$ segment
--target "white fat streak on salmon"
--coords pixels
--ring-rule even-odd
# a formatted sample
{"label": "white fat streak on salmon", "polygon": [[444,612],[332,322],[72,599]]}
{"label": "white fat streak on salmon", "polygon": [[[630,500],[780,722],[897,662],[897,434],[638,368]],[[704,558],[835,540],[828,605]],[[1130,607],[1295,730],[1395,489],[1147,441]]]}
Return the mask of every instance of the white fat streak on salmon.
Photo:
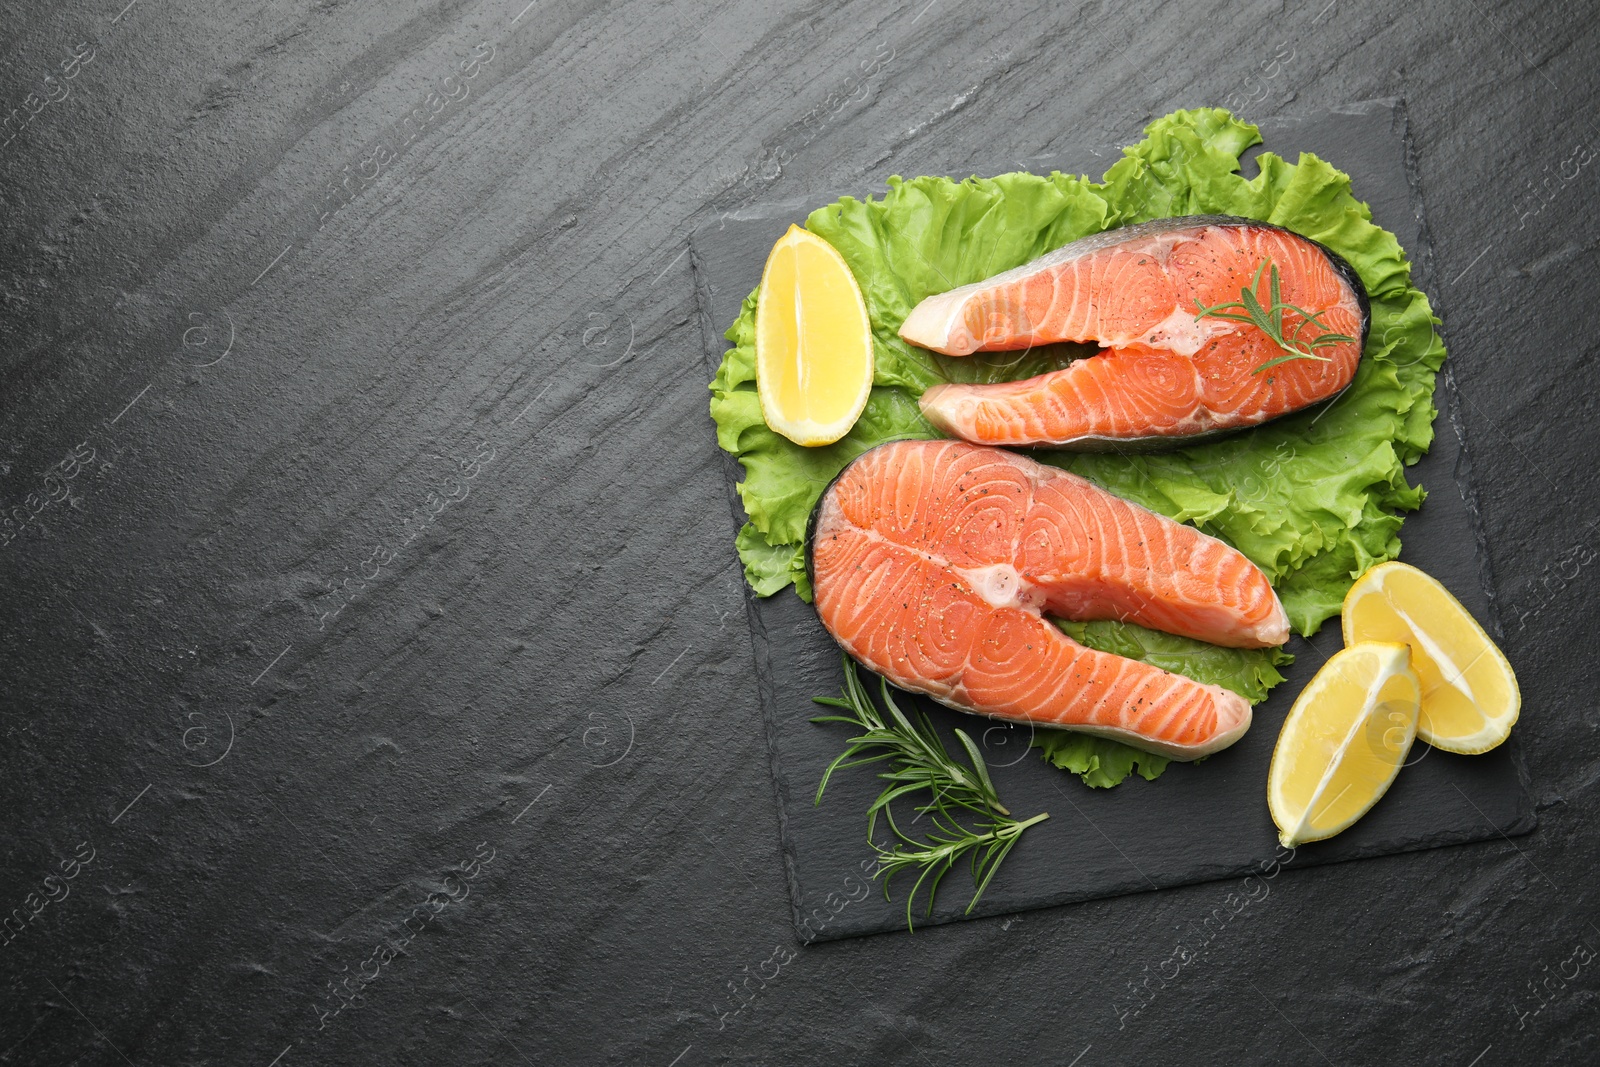
{"label": "white fat streak on salmon", "polygon": [[[891,540],[875,530],[856,527],[860,536],[870,542],[893,547],[901,553],[918,557],[938,569],[960,577],[971,590],[992,607],[1038,610],[1046,602],[1045,594],[1023,576],[1013,564],[1002,563],[981,567],[965,567],[956,565],[944,555]],[[870,590],[875,595],[863,596],[862,601],[877,600],[880,590]]]}
{"label": "white fat streak on salmon", "polygon": [[1192,312],[1176,305],[1168,316],[1143,334],[1129,339],[1104,342],[1107,346],[1137,343],[1191,357],[1197,353],[1214,337],[1220,334],[1234,332],[1234,324],[1213,318],[1196,319]]}
{"label": "white fat streak on salmon", "polygon": [[953,572],[960,575],[977,594],[993,607],[1036,607],[1043,604],[1045,597],[1010,564],[996,564],[988,567],[978,568],[952,567]]}
{"label": "white fat streak on salmon", "polygon": [[952,351],[956,327],[964,307],[964,300],[959,289],[926,298],[917,305],[902,324],[899,331],[902,338],[920,346],[952,354],[967,354],[977,349],[977,341],[968,335],[966,342],[969,346],[958,352]]}

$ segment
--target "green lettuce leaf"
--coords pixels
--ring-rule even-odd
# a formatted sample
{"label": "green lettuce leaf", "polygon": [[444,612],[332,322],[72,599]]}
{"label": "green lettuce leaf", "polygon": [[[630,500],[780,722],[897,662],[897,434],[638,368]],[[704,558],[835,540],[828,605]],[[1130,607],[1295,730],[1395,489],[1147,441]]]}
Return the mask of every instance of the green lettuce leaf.
{"label": "green lettuce leaf", "polygon": [[[1370,565],[1398,556],[1403,515],[1421,505],[1423,489],[1409,485],[1404,472],[1432,443],[1434,378],[1446,354],[1427,297],[1411,284],[1409,264],[1394,235],[1372,223],[1369,208],[1351,194],[1349,176],[1309,153],[1292,163],[1265,151],[1254,179],[1242,177],[1239,156],[1262,139],[1257,128],[1217,108],[1175,112],[1152,123],[1098,183],[1080,175],[1012,173],[992,178],[892,178],[882,199],[844,198],[810,213],[805,225],[840,251],[862,288],[873,327],[874,387],[862,419],[844,440],[823,448],[802,448],[769,431],[761,418],[754,371],[754,292],[725,336],[732,343],[710,387],[719,445],[737,456],[746,474],[738,490],[749,520],[737,539],[747,578],[759,595],[771,595],[792,582],[807,600],[802,543],[808,514],[826,485],[854,456],[886,440],[940,436],[921,416],[916,402],[923,390],[941,381],[1008,381],[1049,371],[1092,350],[1070,345],[955,359],[908,345],[896,333],[901,322],[924,297],[1010,269],[1065,243],[1105,229],[1172,215],[1222,213],[1282,224],[1337,251],[1359,272],[1371,299],[1373,319],[1364,357],[1352,386],[1335,401],[1222,440],[1155,455],[1036,453],[1036,458],[1071,470],[1120,495],[1221,538],[1253,560],[1272,580],[1296,630],[1308,636],[1336,613],[1352,581]],[[1181,663],[1258,701],[1277,679],[1271,663],[1198,657]],[[1160,772],[1151,756],[1115,752],[1097,739],[1069,756],[1077,772],[1100,781]],[[1126,645],[1126,635],[1089,628],[1082,641]]]}
{"label": "green lettuce leaf", "polygon": [[1237,693],[1254,704],[1265,700],[1270,689],[1285,679],[1276,667],[1292,664],[1294,657],[1280,648],[1252,649],[1228,648],[1115,620],[1084,622],[1054,620],[1057,626],[1076,641],[1092,648],[1149,663],[1169,672],[1181,674],[1203,683],[1217,685]]}
{"label": "green lettuce leaf", "polygon": [[[1076,641],[1089,647],[1146,662],[1168,671],[1227,688],[1256,704],[1265,699],[1270,689],[1284,679],[1277,667],[1293,663],[1293,656],[1279,648],[1259,649],[1226,648],[1189,638],[1112,620],[1081,622],[1056,620],[1056,625]],[[1059,768],[1078,774],[1087,786],[1098,788],[1116,786],[1136,769],[1145,780],[1155,780],[1167,767],[1169,760],[1116,741],[1068,730],[1037,728],[1032,743],[1043,751],[1044,758]]]}
{"label": "green lettuce leaf", "polygon": [[810,588],[802,545],[781,544],[773,547],[751,523],[745,523],[736,537],[736,546],[743,563],[746,580],[758,596],[770,596],[793,582],[799,594],[809,600]]}
{"label": "green lettuce leaf", "polygon": [[1033,745],[1043,750],[1043,757],[1056,767],[1079,775],[1084,784],[1092,788],[1110,788],[1118,785],[1136,770],[1146,781],[1153,781],[1163,773],[1170,762],[1169,758],[1144,751],[1116,741],[1068,730],[1041,729],[1036,732]]}

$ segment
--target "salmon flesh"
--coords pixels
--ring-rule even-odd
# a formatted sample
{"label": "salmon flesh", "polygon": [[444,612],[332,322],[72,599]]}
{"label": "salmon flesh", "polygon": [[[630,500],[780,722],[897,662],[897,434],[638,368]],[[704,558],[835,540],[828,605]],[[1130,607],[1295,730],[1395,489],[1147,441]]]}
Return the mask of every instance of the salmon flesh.
{"label": "salmon flesh", "polygon": [[[1332,399],[1353,381],[1370,324],[1370,301],[1356,270],[1330,249],[1281,227],[1229,216],[1190,216],[1143,223],[1081,239],[1011,271],[922,300],[901,325],[900,336],[913,344],[956,356],[1067,341],[1099,343],[1104,350],[1053,372],[1016,383],[935,385],[921,396],[922,413],[946,434],[981,444],[1041,446],[1086,451],[1136,450],[1176,446],[1254,425]],[[1260,369],[1287,352],[1255,323],[1198,315],[1202,309],[1241,302],[1244,290],[1260,294],[1264,310],[1271,311],[1266,282],[1253,289],[1262,265],[1277,267],[1283,306],[1282,337],[1300,347],[1327,333],[1355,339],[1311,349],[1321,359],[1299,358]]]}
{"label": "salmon flesh", "polygon": [[1243,735],[1251,721],[1251,705],[1237,694],[1131,659],[1081,646],[1045,618],[1116,619],[1237,648],[1278,646],[1288,639],[1288,617],[1264,574],[1247,558],[1221,541],[1123,500],[1074,475],[1001,449],[940,440],[888,442],[857,457],[827,488],[811,518],[807,544],[816,608],[825,627],[852,657],[895,684],[966,712],[1102,735],[1184,761],[1225,748]]}

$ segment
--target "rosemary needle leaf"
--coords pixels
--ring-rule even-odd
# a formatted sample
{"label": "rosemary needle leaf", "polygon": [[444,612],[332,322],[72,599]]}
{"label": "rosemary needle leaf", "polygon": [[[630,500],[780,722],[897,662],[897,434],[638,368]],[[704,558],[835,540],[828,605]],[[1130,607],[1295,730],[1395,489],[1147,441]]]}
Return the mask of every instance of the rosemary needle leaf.
{"label": "rosemary needle leaf", "polygon": [[[913,910],[918,893],[926,891],[926,914],[931,915],[938,887],[945,874],[962,858],[968,858],[976,890],[965,911],[969,915],[1024,830],[1048,818],[1047,812],[1019,822],[1001,802],[978,746],[963,729],[954,731],[970,765],[953,758],[925,711],[909,717],[897,703],[886,681],[880,681],[882,709],[872,700],[854,664],[846,655],[843,659],[845,681],[843,697],[814,697],[817,704],[845,710],[848,714],[815,717],[814,723],[845,723],[863,731],[847,741],[845,750],[825,769],[815,798],[818,805],[835,770],[888,761],[877,776],[886,784],[868,810],[868,839],[879,856],[877,876],[882,876],[886,901],[894,875],[903,871],[918,871],[906,904],[907,927],[914,929]],[[928,815],[930,827],[921,840],[906,833],[894,819],[893,802],[926,790],[931,796],[916,808],[919,820]],[[883,815],[892,835],[890,847],[878,844],[874,837],[878,815]]]}
{"label": "rosemary needle leaf", "polygon": [[1241,300],[1254,324],[1270,336],[1277,334],[1281,336],[1281,331],[1276,330],[1273,322],[1268,316],[1267,312],[1254,292],[1248,288],[1241,291]]}
{"label": "rosemary needle leaf", "polygon": [[1284,355],[1267,361],[1254,368],[1252,373],[1258,373],[1287,362],[1302,359],[1312,359],[1323,362],[1329,362],[1331,358],[1308,353],[1295,353]]}
{"label": "rosemary needle leaf", "polygon": [[957,729],[953,732],[966,750],[985,794],[985,798],[996,811],[1004,815],[1010,815],[1009,810],[999,803],[997,792],[988,773],[985,763],[975,743],[965,731]]}
{"label": "rosemary needle leaf", "polygon": [[[1317,355],[1315,349],[1356,341],[1355,337],[1328,332],[1321,319],[1322,312],[1313,313],[1281,301],[1281,277],[1276,265],[1268,258],[1258,266],[1250,284],[1240,290],[1240,301],[1209,306],[1197,303],[1196,322],[1206,317],[1255,325],[1286,354],[1264,362],[1251,370],[1255,375],[1291,360],[1308,359],[1330,363],[1330,357]],[[1301,320],[1290,336],[1285,336],[1284,322],[1287,312],[1294,312]],[[1325,331],[1309,341],[1302,340],[1301,334],[1309,324]],[[1260,293],[1264,273],[1266,277],[1268,304],[1263,305]]]}

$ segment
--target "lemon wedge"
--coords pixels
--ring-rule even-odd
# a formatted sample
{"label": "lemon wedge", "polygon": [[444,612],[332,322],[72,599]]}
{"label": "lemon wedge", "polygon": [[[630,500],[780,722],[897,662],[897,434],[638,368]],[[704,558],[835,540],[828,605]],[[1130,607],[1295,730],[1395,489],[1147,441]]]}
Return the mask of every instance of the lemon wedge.
{"label": "lemon wedge", "polygon": [[873,364],[871,328],[861,291],[848,265],[834,248],[818,236],[793,225],[773,247],[765,266],[757,297],[755,346],[757,386],[763,416],[769,428],[804,447],[832,444],[849,433],[864,408],[872,386]]}
{"label": "lemon wedge", "polygon": [[1268,804],[1283,846],[1290,847],[1329,838],[1349,827],[1379,801],[1394,780],[1415,738],[1421,699],[1421,686],[1405,644],[1370,642],[1351,645],[1332,656],[1297,698],[1282,727],[1269,769]]}
{"label": "lemon wedge", "polygon": [[1344,600],[1341,619],[1345,643],[1372,641],[1402,642],[1410,646],[1412,662],[1423,688],[1418,736],[1434,747],[1460,754],[1480,754],[1500,745],[1507,737],[1520,712],[1520,692],[1514,673],[1504,655],[1466,609],[1437,580],[1407,563],[1389,562],[1373,567],[1355,583]]}

